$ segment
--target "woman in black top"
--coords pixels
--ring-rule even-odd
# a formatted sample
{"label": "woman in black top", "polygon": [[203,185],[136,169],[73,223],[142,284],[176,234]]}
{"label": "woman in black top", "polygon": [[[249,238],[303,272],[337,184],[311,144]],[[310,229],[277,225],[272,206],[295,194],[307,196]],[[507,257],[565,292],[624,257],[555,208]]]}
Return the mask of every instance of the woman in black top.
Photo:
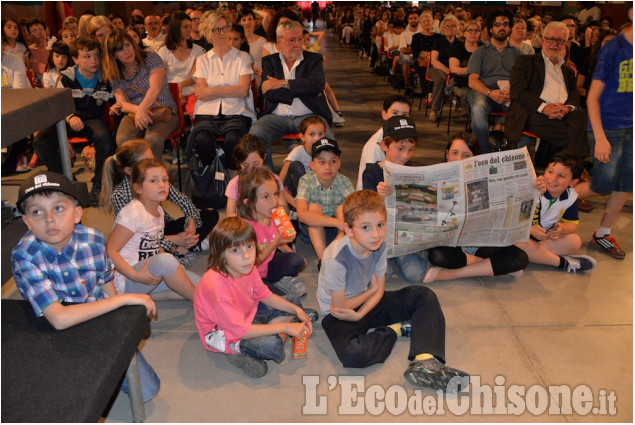
{"label": "woman in black top", "polygon": [[[430,59],[430,68],[427,75],[433,80],[432,103],[432,109],[429,117],[431,121],[436,122],[438,114],[441,109],[446,81],[448,74],[450,74],[449,63],[450,54],[454,46],[460,43],[455,35],[459,25],[457,18],[452,15],[447,15],[441,23],[441,29],[444,37],[438,39],[433,43]],[[451,90],[452,84],[446,89]]]}
{"label": "woman in black top", "polygon": [[451,52],[449,62],[449,67],[450,71],[454,77],[454,93],[460,97],[462,115],[469,115],[468,108],[467,96],[469,92],[468,79],[466,75],[468,62],[471,55],[480,45],[478,41],[481,30],[478,24],[474,19],[466,22],[464,31],[465,41],[454,46]]}

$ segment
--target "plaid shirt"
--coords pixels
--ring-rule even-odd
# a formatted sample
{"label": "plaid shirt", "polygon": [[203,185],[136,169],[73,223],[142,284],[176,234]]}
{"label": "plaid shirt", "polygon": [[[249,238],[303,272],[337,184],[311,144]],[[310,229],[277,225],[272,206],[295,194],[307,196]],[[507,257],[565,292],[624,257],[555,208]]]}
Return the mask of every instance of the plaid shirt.
{"label": "plaid shirt", "polygon": [[[198,210],[189,198],[176,189],[173,185],[170,185],[168,200],[177,205],[184,213],[186,218],[185,223],[185,227],[189,218],[194,218],[196,227],[199,228],[202,224],[200,214]],[[130,180],[127,174],[122,181],[115,186],[111,195],[111,199],[114,209],[115,218],[121,209],[133,199],[131,189]],[[161,247],[167,252],[171,252],[173,243],[164,237],[161,242]],[[164,211],[164,215],[165,225],[175,220],[168,213]]]}
{"label": "plaid shirt", "polygon": [[327,189],[323,188],[316,176],[315,171],[311,171],[300,178],[297,191],[296,200],[302,199],[306,200],[309,204],[317,204],[321,205],[325,216],[333,217],[338,206],[342,204],[347,196],[354,192],[355,189],[349,178],[341,174],[337,174],[331,187]]}
{"label": "plaid shirt", "polygon": [[60,253],[38,239],[29,230],[12,251],[13,271],[17,287],[23,298],[29,301],[38,317],[42,316],[42,311],[56,301],[63,302],[80,303],[91,302],[109,297],[100,287],[112,281],[112,265],[106,253],[104,235],[98,230],[77,224],[68,244]]}

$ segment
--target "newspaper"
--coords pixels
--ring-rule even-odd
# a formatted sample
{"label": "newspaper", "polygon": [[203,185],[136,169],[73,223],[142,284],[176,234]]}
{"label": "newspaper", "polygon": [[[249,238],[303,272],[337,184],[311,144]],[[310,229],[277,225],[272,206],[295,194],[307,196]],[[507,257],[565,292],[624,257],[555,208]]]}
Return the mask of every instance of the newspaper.
{"label": "newspaper", "polygon": [[410,167],[384,162],[384,181],[393,187],[393,194],[385,198],[388,213],[386,242],[388,257],[395,257],[437,246],[506,246],[528,240],[535,207],[539,199],[539,193],[533,187],[536,176],[527,148],[481,155],[463,160],[422,167]]}

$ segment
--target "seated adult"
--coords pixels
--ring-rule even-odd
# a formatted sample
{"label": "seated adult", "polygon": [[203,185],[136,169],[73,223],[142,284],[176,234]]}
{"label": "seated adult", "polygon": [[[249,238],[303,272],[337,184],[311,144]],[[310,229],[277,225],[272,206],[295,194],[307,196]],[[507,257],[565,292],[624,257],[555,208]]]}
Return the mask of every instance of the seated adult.
{"label": "seated adult", "polygon": [[38,86],[41,86],[42,79],[48,62],[49,50],[47,50],[47,36],[44,22],[36,18],[28,23],[28,30],[33,39],[33,44],[28,46],[29,52],[29,66],[33,71],[38,83]]}
{"label": "seated adult", "polygon": [[[303,51],[303,43],[302,24],[291,20],[280,23],[277,29],[277,40],[281,49],[279,53],[263,57],[263,70],[261,90],[265,99],[265,108],[262,116],[251,128],[249,133],[259,137],[264,141],[267,147],[267,156],[265,164],[273,171],[273,163],[270,146],[271,142],[289,133],[297,133],[303,119],[311,115],[319,115],[331,126],[332,117],[323,93],[325,85],[325,77],[322,64],[323,58],[321,54]],[[334,137],[328,125],[326,131],[326,137],[333,139]]]}
{"label": "seated adult", "polygon": [[168,30],[166,38],[166,44],[160,48],[158,54],[164,62],[167,68],[167,79],[168,83],[177,83],[183,100],[194,93],[194,81],[192,77],[192,71],[198,57],[204,53],[203,49],[199,45],[195,44],[191,41],[191,36],[192,20],[187,14],[181,11],[176,11],[171,16],[168,26]]}
{"label": "seated adult", "polygon": [[221,157],[225,166],[231,169],[237,169],[232,160],[232,152],[241,137],[246,134],[255,118],[255,114],[246,106],[253,71],[248,53],[239,51],[231,45],[229,34],[231,25],[228,18],[223,13],[209,11],[204,13],[201,19],[199,30],[213,45],[212,49],[198,58],[193,76],[196,84],[195,93],[197,100],[195,106],[193,128],[188,141],[188,150],[193,147],[204,165],[210,165],[215,158],[218,144],[215,140],[217,136],[223,136],[222,149],[224,153]]}
{"label": "seated adult", "polygon": [[412,54],[415,59],[415,66],[418,70],[420,79],[422,86],[427,83],[425,77],[425,73],[430,61],[430,55],[434,41],[442,36],[433,31],[433,22],[432,13],[426,10],[421,13],[419,20],[421,28],[421,31],[413,35],[411,44]]}
{"label": "seated adult", "polygon": [[[450,73],[449,65],[449,61],[451,54],[453,48],[461,43],[456,36],[459,23],[457,19],[452,15],[447,15],[441,23],[441,28],[443,36],[434,41],[430,55],[430,63],[431,67],[428,71],[428,76],[433,80],[432,101],[431,110],[429,116],[430,121],[436,122],[441,109],[447,77]],[[450,85],[449,90],[452,89]]]}
{"label": "seated adult", "polygon": [[511,103],[505,126],[505,136],[512,141],[518,140],[524,130],[534,133],[540,138],[558,148],[566,148],[569,154],[585,157],[587,145],[585,131],[586,113],[579,109],[579,96],[576,86],[576,80],[571,70],[563,65],[565,61],[561,56],[568,38],[568,28],[563,22],[551,22],[546,27],[543,34],[543,47],[540,55],[520,56],[513,67],[511,75]]}
{"label": "seated adult", "polygon": [[460,97],[461,111],[462,115],[468,114],[468,105],[467,98],[470,90],[468,84],[468,79],[466,75],[468,63],[472,53],[480,46],[478,41],[481,30],[478,23],[474,20],[468,20],[464,27],[464,35],[465,41],[454,46],[450,54],[449,63],[450,72],[454,75],[454,93]]}
{"label": "seated adult", "polygon": [[192,22],[191,40],[194,44],[198,45],[202,48],[203,52],[209,51],[213,46],[207,40],[204,35],[200,33],[199,28],[201,18],[203,14],[203,10],[199,8],[200,9],[196,9],[189,13],[189,17],[191,18]]}
{"label": "seated adult", "polygon": [[526,39],[527,33],[527,23],[522,19],[515,19],[512,27],[509,40],[511,45],[517,47],[520,51],[522,55],[532,55],[536,53],[533,47],[531,42]]}
{"label": "seated adult", "polygon": [[[110,109],[126,113],[134,113],[134,124],[128,116],[122,119],[117,131],[116,140],[117,145],[132,139],[144,138],[150,144],[155,157],[161,158],[166,138],[179,127],[179,118],[174,100],[169,89],[166,78],[166,70],[162,60],[156,53],[140,50],[129,35],[122,31],[114,31],[106,36],[103,43],[102,69],[104,78],[111,83],[116,100],[116,104]],[[171,110],[170,116],[166,120],[152,114],[151,109],[158,104],[167,107]]]}
{"label": "seated adult", "polygon": [[159,49],[164,45],[165,41],[166,35],[161,33],[161,21],[158,16],[152,15],[147,15],[144,20],[144,24],[147,35],[142,41],[144,46],[150,48],[153,52],[158,53]]}
{"label": "seated adult", "polygon": [[106,16],[100,15],[92,18],[89,22],[87,28],[87,32],[90,38],[94,39],[101,43],[107,34],[108,34],[114,30],[114,28],[110,20]]}
{"label": "seated adult", "polygon": [[518,49],[509,44],[508,37],[510,30],[510,23],[513,17],[509,10],[500,8],[490,13],[487,20],[487,29],[491,36],[490,40],[475,50],[469,59],[467,73],[469,86],[471,90],[468,95],[468,99],[471,110],[471,118],[473,131],[481,146],[481,152],[488,153],[492,151],[489,140],[489,114],[493,111],[508,111],[506,104],[510,99],[508,90],[504,90],[499,87],[499,81],[509,81],[512,67],[520,53]]}
{"label": "seated adult", "polygon": [[[251,9],[243,7],[238,14],[237,18],[244,31],[246,40],[249,45],[249,52],[253,58],[254,73],[257,75],[262,75],[262,49],[267,40],[259,35],[254,33],[256,18],[255,12]],[[270,16],[267,12],[266,16]]]}

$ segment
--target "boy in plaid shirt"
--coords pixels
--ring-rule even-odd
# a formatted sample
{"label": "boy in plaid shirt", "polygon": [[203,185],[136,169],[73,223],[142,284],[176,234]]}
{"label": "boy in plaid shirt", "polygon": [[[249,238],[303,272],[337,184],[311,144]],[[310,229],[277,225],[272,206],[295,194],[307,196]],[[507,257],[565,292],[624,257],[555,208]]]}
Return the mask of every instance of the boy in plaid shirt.
{"label": "boy in plaid shirt", "polygon": [[339,235],[343,235],[345,224],[343,218],[342,204],[347,196],[355,191],[350,179],[343,175],[338,173],[341,164],[340,159],[341,152],[336,141],[328,138],[323,138],[313,144],[311,151],[312,159],[310,165],[312,171],[306,174],[300,179],[296,196],[298,217],[300,221],[308,226],[309,237],[318,258],[318,270],[320,266],[323,253],[327,246]]}
{"label": "boy in plaid shirt", "polygon": [[[116,295],[112,277],[112,266],[106,253],[104,237],[100,231],[79,224],[83,211],[71,182],[63,175],[52,172],[44,172],[28,178],[20,187],[17,205],[23,220],[29,230],[12,251],[13,271],[18,291],[31,304],[37,317],[43,316],[59,331],[99,316],[125,305],[145,305],[149,317],[156,314],[155,304],[149,296],[144,294],[130,294]],[[150,400],[159,391],[159,378],[138,352],[141,383],[144,402]],[[61,303],[73,303],[68,306]]]}

